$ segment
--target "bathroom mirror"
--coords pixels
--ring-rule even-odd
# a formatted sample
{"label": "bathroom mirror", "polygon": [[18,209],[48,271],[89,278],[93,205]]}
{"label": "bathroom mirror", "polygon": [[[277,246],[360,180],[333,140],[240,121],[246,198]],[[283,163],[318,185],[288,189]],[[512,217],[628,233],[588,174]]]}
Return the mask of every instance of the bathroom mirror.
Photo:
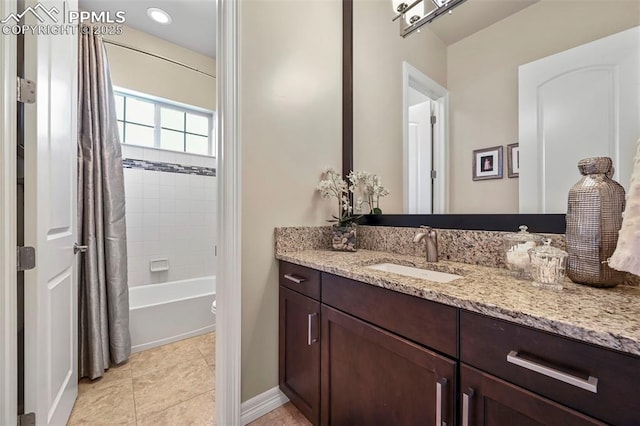
{"label": "bathroom mirror", "polygon": [[[406,38],[400,36],[398,22],[392,22],[396,2],[390,0],[353,0],[353,122],[353,132],[352,169],[378,174],[391,193],[379,203],[384,214],[512,214],[566,213],[566,192],[580,177],[576,165],[579,158],[596,155],[612,156],[616,164],[616,177],[626,186],[636,140],[640,135],[637,117],[639,95],[637,61],[634,78],[616,69],[591,67],[589,72],[572,79],[556,78],[565,75],[577,75],[572,71],[550,73],[543,62],[605,37],[626,31],[640,24],[640,3],[635,1],[487,0],[469,0],[455,9],[451,15],[441,17]],[[585,149],[583,141],[597,134],[603,143]],[[617,125],[621,116],[632,124],[621,131]],[[583,105],[596,105],[584,113],[570,113]],[[552,138],[564,141],[561,149],[547,144]],[[423,192],[423,199],[411,202],[409,195]],[[432,181],[429,157],[433,158],[435,177]],[[622,107],[617,103],[621,97],[632,107]],[[600,60],[599,53],[581,55]],[[525,126],[531,133],[521,140]],[[431,115],[436,116],[436,123],[431,130]],[[565,109],[559,113],[553,108],[559,104]],[[545,79],[556,83],[545,86]],[[536,102],[541,95],[547,102]],[[563,62],[572,62],[570,54]],[[530,104],[521,105],[525,97]],[[524,78],[529,86],[522,88]]]}

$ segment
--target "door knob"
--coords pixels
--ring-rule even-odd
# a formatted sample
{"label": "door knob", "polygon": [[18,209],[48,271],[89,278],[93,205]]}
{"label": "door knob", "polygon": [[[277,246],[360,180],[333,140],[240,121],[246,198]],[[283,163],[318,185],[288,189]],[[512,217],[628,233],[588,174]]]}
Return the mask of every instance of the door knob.
{"label": "door knob", "polygon": [[74,249],[73,247],[74,254],[87,252],[88,248],[88,245],[78,245],[77,241],[75,244],[74,242]]}

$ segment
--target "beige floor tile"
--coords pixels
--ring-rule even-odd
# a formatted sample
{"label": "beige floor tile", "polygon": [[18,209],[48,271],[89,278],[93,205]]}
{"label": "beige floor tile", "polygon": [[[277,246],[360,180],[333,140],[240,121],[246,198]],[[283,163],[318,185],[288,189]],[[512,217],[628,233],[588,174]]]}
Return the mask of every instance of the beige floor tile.
{"label": "beige floor tile", "polygon": [[79,425],[127,425],[135,423],[136,419],[132,382],[132,378],[111,379],[102,379],[87,383],[81,383],[79,387],[79,395],[75,403],[68,425],[72,426]]}
{"label": "beige floor tile", "polygon": [[215,365],[215,357],[216,337],[215,333],[209,333],[189,339],[197,348],[201,354],[204,358],[208,365]]}
{"label": "beige floor tile", "polygon": [[137,377],[150,372],[161,370],[180,364],[187,360],[197,359],[202,357],[201,353],[190,339],[180,341],[148,350],[132,354],[129,361],[133,377]]}
{"label": "beige floor tile", "polygon": [[296,408],[292,403],[288,402],[282,406],[259,418],[249,424],[251,426],[311,426],[311,424]]}
{"label": "beige floor tile", "polygon": [[215,383],[213,374],[202,357],[196,359],[185,360],[181,363],[172,367],[156,370],[152,370],[140,376],[134,376],[133,381],[134,395],[138,421],[150,415],[164,410],[172,406],[214,389]]}
{"label": "beige floor tile", "polygon": [[115,381],[132,378],[130,365],[128,363],[118,366],[114,366],[107,370],[102,377],[95,380],[90,380],[86,378],[79,380],[79,394],[90,391],[97,390]]}
{"label": "beige floor tile", "polygon": [[173,426],[177,425],[184,426],[204,426],[215,425],[216,412],[215,407],[215,392],[211,391],[191,399],[178,404],[148,417],[139,417],[137,426]]}

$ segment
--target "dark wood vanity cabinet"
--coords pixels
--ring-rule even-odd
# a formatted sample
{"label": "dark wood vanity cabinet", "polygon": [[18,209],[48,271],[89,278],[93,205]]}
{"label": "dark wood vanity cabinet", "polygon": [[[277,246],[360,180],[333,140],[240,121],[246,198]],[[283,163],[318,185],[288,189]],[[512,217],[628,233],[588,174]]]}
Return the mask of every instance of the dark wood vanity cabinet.
{"label": "dark wood vanity cabinet", "polygon": [[299,266],[280,262],[280,388],[314,425],[371,425],[522,426],[535,425],[558,426],[611,424],[625,426],[640,426],[640,398],[635,385],[640,382],[640,358],[516,324]]}
{"label": "dark wood vanity cabinet", "polygon": [[404,425],[455,424],[455,400],[456,362],[426,349],[389,332],[323,304],[322,309],[322,360],[321,364],[322,390],[321,404],[322,410],[321,421],[322,425]]}
{"label": "dark wood vanity cabinet", "polygon": [[[640,425],[640,395],[637,390],[640,379],[640,360],[636,357],[502,320],[461,310],[460,319],[460,361],[548,399],[611,424],[635,426]],[[562,423],[548,423],[553,425]]]}
{"label": "dark wood vanity cabinet", "polygon": [[299,292],[289,289],[293,288],[314,294],[316,285],[319,297],[319,272],[293,265],[280,269],[279,312],[279,384],[282,391],[293,403],[314,425],[318,425],[320,420],[320,319],[320,302]]}
{"label": "dark wood vanity cabinet", "polygon": [[460,384],[461,426],[571,426],[592,426],[605,424],[562,405],[528,391],[496,377],[461,363],[460,370]]}

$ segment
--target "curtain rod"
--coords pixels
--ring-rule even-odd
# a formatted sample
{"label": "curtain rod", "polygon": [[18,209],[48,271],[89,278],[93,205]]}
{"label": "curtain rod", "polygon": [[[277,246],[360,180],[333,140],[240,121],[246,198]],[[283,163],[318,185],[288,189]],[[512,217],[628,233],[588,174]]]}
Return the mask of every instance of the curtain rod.
{"label": "curtain rod", "polygon": [[103,38],[104,43],[113,45],[131,50],[151,56],[157,58],[164,60],[183,67],[187,68],[191,70],[211,77],[216,78],[216,76],[191,66],[164,56],[144,51],[135,47],[124,44],[116,41],[108,40]]}

